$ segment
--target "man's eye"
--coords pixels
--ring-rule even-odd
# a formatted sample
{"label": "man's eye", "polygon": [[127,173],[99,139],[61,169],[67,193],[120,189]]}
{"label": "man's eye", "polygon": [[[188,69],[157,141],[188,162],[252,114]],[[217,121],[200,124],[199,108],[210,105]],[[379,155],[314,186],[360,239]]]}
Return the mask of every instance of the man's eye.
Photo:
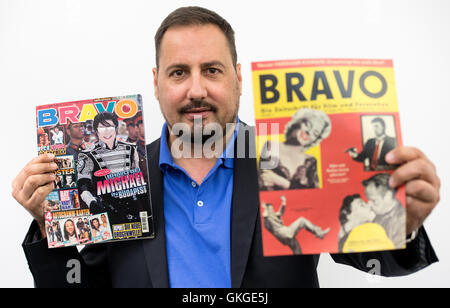
{"label": "man's eye", "polygon": [[219,73],[220,71],[218,69],[214,68],[208,68],[207,72],[209,73],[207,74],[215,75]]}
{"label": "man's eye", "polygon": [[182,77],[184,74],[185,73],[181,70],[177,70],[171,73],[173,74],[170,75],[177,77]]}

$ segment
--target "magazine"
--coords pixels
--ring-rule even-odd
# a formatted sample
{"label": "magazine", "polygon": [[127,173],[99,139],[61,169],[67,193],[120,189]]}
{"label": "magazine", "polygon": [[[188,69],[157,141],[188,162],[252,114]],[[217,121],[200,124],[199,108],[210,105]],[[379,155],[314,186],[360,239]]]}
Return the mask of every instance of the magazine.
{"label": "magazine", "polygon": [[386,154],[402,143],[392,60],[332,59],[307,59],[303,60],[289,60],[252,63],[258,158],[258,177],[264,256],[270,256],[330,253],[345,253],[401,249],[405,247],[406,229],[406,200],[404,187],[395,190],[389,187],[389,178],[396,167],[386,163]]}
{"label": "magazine", "polygon": [[58,166],[53,191],[48,195],[45,210],[45,223],[49,248],[83,245],[112,241],[153,238],[154,232],[145,142],[145,132],[143,120],[142,99],[140,95],[104,98],[36,106],[38,155],[49,153],[55,154],[55,162]]}

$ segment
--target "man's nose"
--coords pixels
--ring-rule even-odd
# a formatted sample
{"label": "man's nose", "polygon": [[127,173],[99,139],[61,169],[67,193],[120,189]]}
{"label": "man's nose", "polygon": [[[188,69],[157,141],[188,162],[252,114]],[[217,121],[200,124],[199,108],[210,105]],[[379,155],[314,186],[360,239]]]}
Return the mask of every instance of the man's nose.
{"label": "man's nose", "polygon": [[187,94],[188,99],[193,100],[202,100],[206,98],[208,93],[207,90],[206,86],[205,81],[202,77],[201,73],[193,73],[191,76],[190,85]]}

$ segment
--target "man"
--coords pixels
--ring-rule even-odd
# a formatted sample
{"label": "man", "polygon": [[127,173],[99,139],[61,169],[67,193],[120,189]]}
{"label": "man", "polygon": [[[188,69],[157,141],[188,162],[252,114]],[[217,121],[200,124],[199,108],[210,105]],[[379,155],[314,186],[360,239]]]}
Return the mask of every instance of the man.
{"label": "man", "polygon": [[281,196],[282,203],[279,212],[274,212],[272,204],[261,203],[264,209],[263,215],[264,221],[264,227],[271,233],[284,245],[288,246],[292,251],[294,255],[300,255],[302,252],[300,245],[296,238],[298,232],[304,229],[314,234],[318,238],[323,239],[330,230],[330,228],[324,230],[312,223],[304,217],[300,217],[288,226],[285,226],[282,220],[286,205],[286,196]]}
{"label": "man", "polygon": [[67,175],[66,174],[65,179],[64,188],[75,188],[77,184],[75,183],[77,182],[73,181],[73,175],[71,174]]}
{"label": "man", "polygon": [[137,138],[135,142],[137,147],[137,151],[139,155],[139,166],[142,171],[145,178],[147,178],[148,174],[147,175],[146,161],[147,157],[145,139],[145,130],[143,121],[142,112],[140,111],[134,116],[133,121],[136,133]]}
{"label": "man", "polygon": [[78,160],[78,154],[82,151],[86,149],[86,145],[84,143],[85,134],[84,133],[84,123],[74,123],[70,122],[67,127],[67,133],[70,138],[70,140],[68,144],[67,143],[67,148],[66,153],[70,155],[74,155],[75,160]]}
{"label": "man", "polygon": [[126,221],[131,222],[137,221],[139,216],[139,209],[131,208],[130,207],[127,199],[119,199],[107,194],[100,196],[97,195],[97,182],[106,180],[105,175],[97,175],[97,171],[104,169],[108,169],[112,174],[124,171],[129,171],[139,166],[139,158],[135,145],[122,142],[116,139],[119,125],[118,118],[116,114],[108,112],[101,112],[95,116],[94,121],[93,128],[99,139],[92,150],[84,151],[79,154],[79,159],[77,164],[78,180],[78,184],[82,205],[87,205],[93,214],[98,214],[107,211],[111,220],[113,223]]}
{"label": "man", "polygon": [[392,137],[386,135],[386,126],[385,122],[382,118],[378,117],[371,121],[372,126],[373,124],[374,132],[376,137],[368,140],[364,146],[362,151],[358,154],[355,148],[350,149],[348,153],[354,160],[360,162],[364,162],[367,158],[369,161],[368,170],[382,170],[393,169],[393,166],[389,165],[385,158],[387,154],[393,150],[397,146],[396,139]]}
{"label": "man", "polygon": [[[237,61],[233,30],[225,20],[213,12],[200,8],[190,7],[176,10],[164,20],[155,37],[157,68],[153,69],[155,93],[166,122],[160,139],[147,146],[152,203],[156,237],[152,240],[133,241],[87,247],[80,253],[74,247],[56,251],[47,249],[45,241],[39,237],[45,233],[41,207],[45,197],[53,188],[53,157],[46,155],[34,159],[13,181],[13,195],[35,218],[23,246],[37,286],[69,286],[66,280],[68,259],[79,260],[82,266],[81,286],[138,287],[318,287],[316,268],[319,256],[301,256],[264,258],[262,254],[261,223],[259,217],[259,202],[256,158],[231,158],[227,155],[210,158],[203,155],[199,158],[174,157],[172,144],[176,144],[181,131],[177,124],[194,130],[215,122],[224,130],[223,141],[227,152],[252,130],[243,125],[237,126],[237,116],[242,84],[241,68]],[[391,185],[396,187],[408,182],[409,208],[414,214],[409,216],[408,234],[421,227],[423,222],[439,200],[439,182],[431,163],[418,149],[400,148],[392,153],[388,160],[392,164],[405,164],[393,175]],[[408,245],[407,250],[395,252],[332,256],[337,261],[367,271],[366,263],[373,258],[380,260],[382,275],[405,275],[423,268],[437,260],[424,230],[420,229],[418,237]],[[254,152],[252,139],[247,139],[248,153]],[[235,123],[227,128],[226,123]]]}
{"label": "man", "polygon": [[132,119],[127,119],[123,121],[127,124],[126,125],[128,134],[127,142],[130,143],[136,143],[136,142],[138,139],[139,133],[137,128],[136,127],[134,118],[130,118]]}
{"label": "man", "polygon": [[50,130],[51,136],[52,134],[51,140],[52,138],[52,145],[56,145],[63,144],[64,142],[64,135],[63,131],[61,131],[59,127],[55,127],[54,129]]}
{"label": "man", "polygon": [[362,182],[365,189],[365,193],[369,203],[369,205],[376,215],[374,222],[382,226],[385,230],[390,240],[394,243],[395,247],[403,247],[405,235],[405,229],[397,222],[401,221],[405,221],[406,211],[399,201],[396,197],[396,190],[389,187],[389,174],[384,173],[378,174]]}

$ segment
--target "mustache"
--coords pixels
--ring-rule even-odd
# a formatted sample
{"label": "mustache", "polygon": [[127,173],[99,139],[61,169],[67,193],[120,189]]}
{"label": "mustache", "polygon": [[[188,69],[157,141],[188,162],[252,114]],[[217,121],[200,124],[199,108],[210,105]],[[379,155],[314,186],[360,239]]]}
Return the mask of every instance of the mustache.
{"label": "mustache", "polygon": [[201,100],[193,100],[188,104],[179,109],[178,110],[179,113],[187,113],[194,109],[198,109],[203,108],[208,109],[213,112],[215,112],[217,111],[217,107],[205,101]]}

